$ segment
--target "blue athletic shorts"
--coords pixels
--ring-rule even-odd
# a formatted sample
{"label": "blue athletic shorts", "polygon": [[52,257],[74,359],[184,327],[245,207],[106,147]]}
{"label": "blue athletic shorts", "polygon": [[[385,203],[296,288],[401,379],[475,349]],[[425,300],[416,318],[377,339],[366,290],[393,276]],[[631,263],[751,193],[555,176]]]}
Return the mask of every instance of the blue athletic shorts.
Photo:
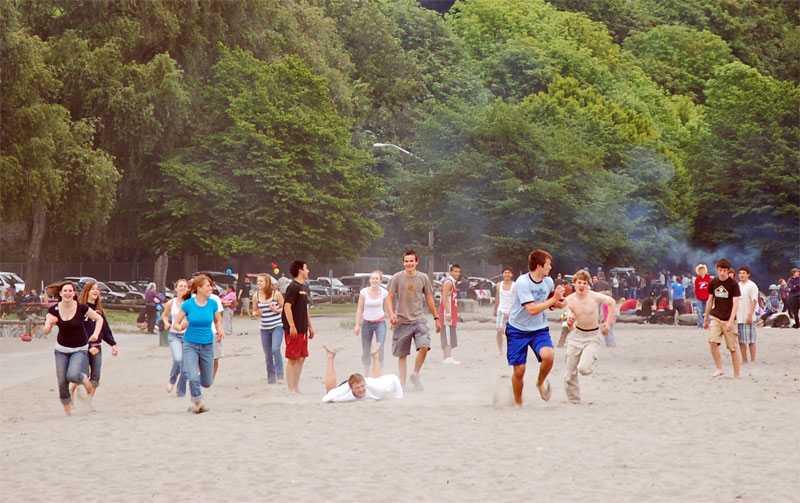
{"label": "blue athletic shorts", "polygon": [[527,360],[528,346],[532,349],[538,361],[542,361],[539,353],[541,348],[548,347],[552,348],[553,346],[549,331],[549,327],[534,331],[523,331],[513,327],[509,322],[506,327],[507,347],[507,357],[509,365],[513,366],[526,364]]}

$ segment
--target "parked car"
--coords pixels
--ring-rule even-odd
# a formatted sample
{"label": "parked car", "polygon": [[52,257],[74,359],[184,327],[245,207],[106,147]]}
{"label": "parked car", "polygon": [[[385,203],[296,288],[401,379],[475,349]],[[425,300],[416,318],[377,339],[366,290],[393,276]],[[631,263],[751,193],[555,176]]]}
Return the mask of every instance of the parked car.
{"label": "parked car", "polygon": [[321,285],[331,289],[333,295],[345,295],[349,293],[349,289],[340,279],[333,277],[318,277],[317,280]]}
{"label": "parked car", "polygon": [[19,277],[16,273],[12,272],[0,272],[0,291],[4,291],[9,288],[13,285],[15,292],[23,292],[25,288],[25,283],[23,279]]}
{"label": "parked car", "polygon": [[108,281],[104,283],[106,283],[110,289],[119,293],[125,294],[125,298],[129,300],[142,300],[145,298],[144,294],[136,290],[132,286],[125,282],[121,281]]}
{"label": "parked car", "polygon": [[[342,284],[346,286],[352,294],[358,294],[362,288],[369,286],[370,282],[371,273],[356,273],[353,275],[339,278]],[[391,279],[391,275],[383,274],[381,283],[384,288],[388,288],[388,284]]]}
{"label": "parked car", "polygon": [[332,290],[328,287],[323,286],[318,280],[309,279],[308,281],[309,285],[309,289],[312,296],[329,296],[332,294]]}
{"label": "parked car", "polygon": [[201,274],[204,274],[210,277],[216,288],[216,293],[220,296],[225,294],[227,286],[232,286],[235,290],[238,280],[238,274],[228,274],[224,272],[212,271],[200,271],[193,273],[191,277],[193,278]]}
{"label": "parked car", "polygon": [[118,287],[112,288],[103,282],[96,282],[100,288],[101,297],[105,303],[118,303],[123,300],[131,299],[133,297],[128,297],[127,292],[123,292],[119,291]]}

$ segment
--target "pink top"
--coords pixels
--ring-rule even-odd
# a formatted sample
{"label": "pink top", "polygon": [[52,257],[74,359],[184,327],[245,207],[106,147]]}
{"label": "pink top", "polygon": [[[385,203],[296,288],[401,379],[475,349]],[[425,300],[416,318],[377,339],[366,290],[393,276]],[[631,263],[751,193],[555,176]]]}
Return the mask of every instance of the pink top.
{"label": "pink top", "polygon": [[237,297],[236,296],[235,292],[231,291],[232,292],[227,292],[221,299],[221,300],[224,306],[225,303],[231,303],[235,302]]}

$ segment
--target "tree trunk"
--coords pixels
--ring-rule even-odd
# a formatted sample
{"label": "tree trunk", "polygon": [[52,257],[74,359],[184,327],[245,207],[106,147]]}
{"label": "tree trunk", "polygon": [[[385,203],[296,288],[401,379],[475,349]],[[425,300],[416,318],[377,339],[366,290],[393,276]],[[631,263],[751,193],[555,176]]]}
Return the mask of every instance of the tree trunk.
{"label": "tree trunk", "polygon": [[137,246],[134,250],[132,263],[131,266],[130,275],[131,281],[136,281],[141,279],[138,273],[138,263],[140,252],[139,248]]}
{"label": "tree trunk", "polygon": [[42,249],[47,229],[47,209],[40,206],[36,210],[33,217],[33,223],[29,242],[28,257],[25,280],[27,288],[39,290],[43,278],[42,271]]}
{"label": "tree trunk", "polygon": [[198,256],[187,251],[184,251],[183,256],[183,277],[187,279],[187,280],[191,278],[192,274],[197,271],[198,261]]}
{"label": "tree trunk", "polygon": [[158,255],[154,265],[153,280],[156,284],[158,290],[163,292],[166,285],[166,280],[168,265],[168,255],[165,251]]}

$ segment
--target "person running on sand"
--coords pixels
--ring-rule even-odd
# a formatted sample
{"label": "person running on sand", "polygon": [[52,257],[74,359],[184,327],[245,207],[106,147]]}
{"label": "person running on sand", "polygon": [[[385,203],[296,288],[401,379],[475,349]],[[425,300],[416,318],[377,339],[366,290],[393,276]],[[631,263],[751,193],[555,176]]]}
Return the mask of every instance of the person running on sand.
{"label": "person running on sand", "polygon": [[[117,344],[104,313],[104,309],[102,304],[99,284],[93,281],[89,281],[84,287],[78,299],[78,303],[84,303],[97,312],[103,319],[103,325],[99,339],[89,343],[88,357],[90,381],[93,387],[92,397],[99,386],[102,363],[102,351],[101,342],[104,341],[112,348],[112,356],[118,356],[118,351]],[[94,333],[95,322],[91,319],[85,316],[84,321],[84,327],[87,333]],[[70,390],[72,395],[79,384],[72,383]]]}
{"label": "person running on sand", "polygon": [[564,289],[562,285],[555,288],[550,274],[552,257],[547,251],[535,250],[529,254],[528,261],[530,272],[519,277],[515,282],[512,306],[506,330],[508,364],[514,367],[512,382],[515,405],[521,407],[528,348],[531,348],[540,363],[537,387],[543,400],[548,401],[551,394],[550,385],[547,377],[553,365],[554,351],[549,332],[549,326],[545,311],[553,307],[563,308],[566,304],[563,298]]}
{"label": "person running on sand", "polygon": [[183,302],[183,297],[189,288],[189,282],[185,279],[179,279],[174,286],[175,296],[166,303],[162,319],[165,329],[169,331],[168,336],[168,342],[173,360],[166,392],[171,393],[177,381],[177,385],[176,397],[184,397],[186,393],[186,385],[187,381],[186,374],[183,368],[183,349],[184,331],[173,325],[173,323],[177,318],[180,307]]}
{"label": "person running on sand", "polygon": [[721,377],[723,373],[719,345],[724,341],[731,354],[734,374],[734,378],[738,378],[740,373],[740,356],[738,351],[738,337],[734,330],[737,311],[740,298],[740,290],[738,284],[731,275],[731,262],[723,257],[716,262],[717,277],[711,280],[709,287],[709,298],[704,316],[703,329],[710,329],[708,340],[716,369],[712,377]]}
{"label": "person running on sand", "polygon": [[372,366],[372,376],[365,378],[359,374],[352,374],[347,380],[337,385],[334,360],[337,352],[326,345],[322,346],[327,351],[326,386],[326,395],[322,398],[322,402],[344,402],[360,400],[379,400],[388,396],[399,398],[403,398],[403,391],[398,376],[391,374],[382,375],[380,356],[381,343],[376,342],[371,346]]}
{"label": "person running on sand", "polygon": [[[574,330],[568,335],[567,340],[565,383],[566,394],[569,400],[574,403],[580,403],[580,392],[578,374],[587,375],[592,373],[592,367],[596,359],[600,344],[601,336],[607,336],[613,323],[616,304],[614,298],[606,294],[590,290],[589,286],[590,276],[586,270],[580,270],[573,276],[575,292],[566,298],[566,305],[574,315],[576,321]],[[609,313],[601,330],[598,324],[598,309],[600,305],[606,305]]]}
{"label": "person running on sand", "polygon": [[[214,345],[215,339],[224,337],[219,310],[221,305],[211,297],[213,289],[213,284],[208,276],[201,274],[193,279],[189,289],[182,297],[183,301],[176,317],[173,321],[173,326],[181,330],[185,330],[183,346],[183,364],[189,383],[190,393],[193,404],[188,410],[199,414],[210,410],[202,402],[202,387],[209,388],[214,382]],[[216,336],[211,328],[212,324],[216,326]]]}
{"label": "person running on sand", "polygon": [[497,355],[499,358],[503,353],[504,335],[513,300],[514,281],[513,280],[513,270],[509,267],[505,267],[502,271],[503,280],[497,283],[495,303],[493,316],[495,317],[496,325],[496,337],[498,350]]}
{"label": "person running on sand", "polygon": [[361,335],[362,347],[362,362],[364,366],[364,374],[368,373],[371,360],[371,347],[373,343],[373,338],[381,345],[379,357],[382,366],[385,354],[383,350],[386,336],[386,326],[384,306],[387,302],[388,291],[381,286],[382,273],[379,269],[370,274],[370,285],[360,290],[354,332],[356,336]]}
{"label": "person running on sand", "polygon": [[[44,337],[49,335],[55,325],[59,328],[54,352],[55,356],[59,395],[62,404],[66,415],[71,416],[72,399],[68,386],[69,382],[83,384],[90,400],[94,390],[89,378],[84,372],[88,365],[88,351],[89,343],[98,341],[103,327],[103,318],[86,304],[78,303],[75,299],[77,290],[72,282],[66,281],[56,286],[54,294],[59,302],[49,308],[43,330]],[[95,322],[94,332],[89,337],[84,328],[84,318],[89,318]]]}
{"label": "person running on sand", "polygon": [[[417,349],[414,370],[409,377],[418,392],[423,390],[419,374],[430,346],[430,337],[423,313],[423,303],[427,305],[434,318],[437,334],[442,330],[433,297],[433,291],[429,276],[416,270],[419,261],[417,253],[411,249],[403,254],[404,270],[394,274],[390,280],[388,301],[386,305],[391,323],[394,328],[392,347],[392,354],[398,358],[398,370],[401,383],[405,387],[407,368],[407,358],[410,352],[412,338]],[[393,304],[397,297],[397,311],[395,315]]]}

